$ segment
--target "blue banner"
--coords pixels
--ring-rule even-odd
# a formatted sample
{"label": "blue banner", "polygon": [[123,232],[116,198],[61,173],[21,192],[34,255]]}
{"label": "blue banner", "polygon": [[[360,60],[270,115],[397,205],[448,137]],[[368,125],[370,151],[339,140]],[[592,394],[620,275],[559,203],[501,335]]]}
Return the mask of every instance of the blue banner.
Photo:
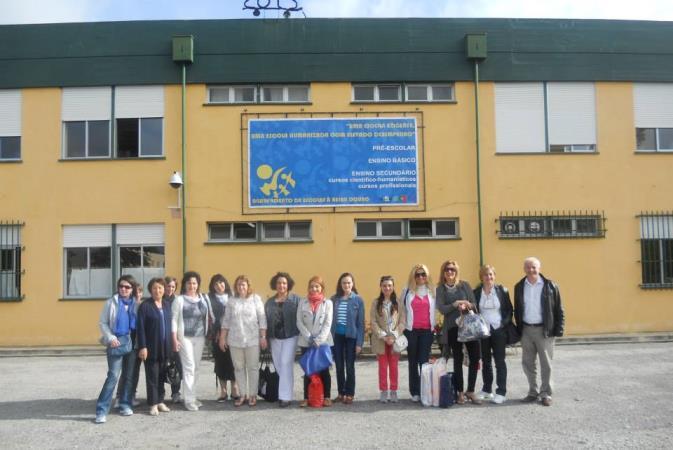
{"label": "blue banner", "polygon": [[380,118],[251,119],[249,123],[248,140],[249,208],[292,207],[382,206],[418,205],[418,160],[416,119],[403,117],[382,117]]}

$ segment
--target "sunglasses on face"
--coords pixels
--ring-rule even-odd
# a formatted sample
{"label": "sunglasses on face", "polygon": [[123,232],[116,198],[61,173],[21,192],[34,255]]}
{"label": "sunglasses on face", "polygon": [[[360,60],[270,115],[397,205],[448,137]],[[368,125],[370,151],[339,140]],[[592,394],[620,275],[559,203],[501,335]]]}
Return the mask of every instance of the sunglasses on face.
{"label": "sunglasses on face", "polygon": [[457,271],[456,268],[452,267],[446,267],[444,270],[444,272],[455,272]]}
{"label": "sunglasses on face", "polygon": [[415,273],[415,277],[418,278],[423,277],[423,278],[427,277],[427,274],[424,272],[418,272],[420,273]]}
{"label": "sunglasses on face", "polygon": [[132,289],[132,286],[128,285],[119,285],[118,288],[121,289]]}

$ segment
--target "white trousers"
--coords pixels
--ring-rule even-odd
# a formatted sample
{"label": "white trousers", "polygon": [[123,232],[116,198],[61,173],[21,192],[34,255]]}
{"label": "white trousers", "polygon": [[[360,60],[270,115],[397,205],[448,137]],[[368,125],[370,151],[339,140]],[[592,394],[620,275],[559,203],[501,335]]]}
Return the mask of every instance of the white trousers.
{"label": "white trousers", "polygon": [[259,375],[259,360],[260,346],[253,346],[251,347],[230,347],[230,350],[235,371],[236,382],[238,383],[241,397],[256,398],[258,389]]}
{"label": "white trousers", "polygon": [[183,371],[183,379],[182,383],[184,402],[187,405],[196,403],[196,386],[198,375],[198,367],[201,360],[204,347],[205,339],[203,336],[199,337],[185,337],[180,342],[181,345],[179,353],[181,360]]}
{"label": "white trousers", "polygon": [[272,357],[275,368],[279,376],[279,400],[284,401],[293,401],[293,395],[294,381],[293,374],[295,357],[297,345],[298,336],[285,339],[270,339]]}

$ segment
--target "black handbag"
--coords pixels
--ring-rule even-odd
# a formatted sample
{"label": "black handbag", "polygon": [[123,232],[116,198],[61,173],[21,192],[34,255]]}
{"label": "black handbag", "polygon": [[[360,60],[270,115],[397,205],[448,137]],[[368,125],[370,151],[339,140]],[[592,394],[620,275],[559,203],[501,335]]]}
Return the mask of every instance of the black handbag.
{"label": "black handbag", "polygon": [[258,395],[268,402],[274,402],[278,401],[279,381],[279,376],[274,367],[273,368],[272,358],[269,350],[261,352],[260,357],[259,378]]}
{"label": "black handbag", "polygon": [[172,357],[166,361],[164,369],[166,377],[167,382],[172,385],[178,385],[181,383],[182,379],[181,373],[176,358]]}
{"label": "black handbag", "polygon": [[512,346],[516,344],[520,341],[521,337],[514,323],[509,322],[506,328],[506,346]]}

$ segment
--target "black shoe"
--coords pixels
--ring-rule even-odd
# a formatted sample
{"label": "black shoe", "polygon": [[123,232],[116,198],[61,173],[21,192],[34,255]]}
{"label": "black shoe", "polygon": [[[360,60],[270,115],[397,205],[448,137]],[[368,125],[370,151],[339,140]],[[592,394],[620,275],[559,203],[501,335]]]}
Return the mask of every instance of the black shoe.
{"label": "black shoe", "polygon": [[545,406],[551,406],[552,404],[552,399],[549,397],[544,397],[542,400],[542,405]]}
{"label": "black shoe", "polygon": [[279,401],[279,407],[282,408],[286,408],[290,406],[290,402],[288,401],[281,401],[283,400]]}
{"label": "black shoe", "polygon": [[538,401],[538,396],[528,395],[527,396],[521,399],[520,401],[523,403],[530,403]]}

